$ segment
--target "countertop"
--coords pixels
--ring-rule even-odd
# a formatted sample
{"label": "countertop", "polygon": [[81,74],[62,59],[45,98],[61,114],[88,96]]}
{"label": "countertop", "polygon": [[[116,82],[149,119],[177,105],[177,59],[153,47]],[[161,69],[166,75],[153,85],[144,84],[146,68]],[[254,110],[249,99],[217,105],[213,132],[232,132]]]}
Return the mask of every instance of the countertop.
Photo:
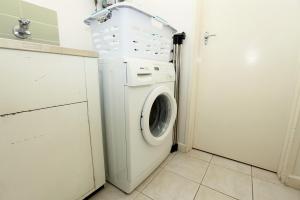
{"label": "countertop", "polygon": [[52,45],[36,43],[24,41],[8,39],[0,38],[0,48],[5,49],[21,50],[26,51],[40,52],[57,54],[68,55],[86,57],[98,58],[98,53],[94,51],[81,50],[77,49],[68,48]]}

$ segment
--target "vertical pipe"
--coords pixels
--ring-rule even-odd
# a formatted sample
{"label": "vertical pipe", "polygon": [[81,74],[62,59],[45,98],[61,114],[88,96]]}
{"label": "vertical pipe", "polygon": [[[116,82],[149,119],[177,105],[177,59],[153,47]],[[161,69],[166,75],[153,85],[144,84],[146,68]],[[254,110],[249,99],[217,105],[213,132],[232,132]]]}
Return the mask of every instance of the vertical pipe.
{"label": "vertical pipe", "polygon": [[178,125],[179,107],[179,92],[180,86],[179,88],[180,82],[180,76],[181,58],[180,59],[181,51],[181,45],[177,44],[176,45],[175,68],[176,77],[175,82],[175,97],[177,104],[177,115],[174,126],[174,138],[173,143],[176,144],[178,143]]}
{"label": "vertical pipe", "polygon": [[173,145],[176,145],[177,143],[178,138],[177,134],[178,132],[177,127],[178,121],[177,117],[178,119],[178,95],[179,97],[178,88],[178,80],[179,74],[178,55],[179,48],[178,44],[174,44],[174,63],[175,75],[174,92],[175,99],[177,103],[177,115],[175,121],[173,131],[174,129],[173,140]]}
{"label": "vertical pipe", "polygon": [[180,86],[180,81],[181,61],[181,49],[182,43],[185,38],[185,33],[182,33],[174,35],[173,39],[174,47],[173,46],[174,52],[174,57],[173,61],[175,70],[175,77],[174,94],[177,104],[177,114],[175,122],[173,129],[174,132],[173,137],[173,144],[171,152],[174,152],[178,150],[178,122],[179,110],[179,106]]}

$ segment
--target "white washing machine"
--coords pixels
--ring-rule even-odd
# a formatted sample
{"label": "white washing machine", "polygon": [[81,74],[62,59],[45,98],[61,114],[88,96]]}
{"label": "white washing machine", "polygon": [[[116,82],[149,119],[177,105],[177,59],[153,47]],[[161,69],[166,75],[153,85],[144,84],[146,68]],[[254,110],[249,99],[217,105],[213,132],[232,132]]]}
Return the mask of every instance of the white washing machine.
{"label": "white washing machine", "polygon": [[173,95],[174,91],[175,71],[172,63],[152,61],[139,59],[126,58],[121,60],[101,60],[99,64],[101,77],[103,113],[104,125],[106,157],[107,180],[125,192],[130,193],[152,173],[169,154],[172,144],[172,137],[173,127],[177,112],[177,106]]}

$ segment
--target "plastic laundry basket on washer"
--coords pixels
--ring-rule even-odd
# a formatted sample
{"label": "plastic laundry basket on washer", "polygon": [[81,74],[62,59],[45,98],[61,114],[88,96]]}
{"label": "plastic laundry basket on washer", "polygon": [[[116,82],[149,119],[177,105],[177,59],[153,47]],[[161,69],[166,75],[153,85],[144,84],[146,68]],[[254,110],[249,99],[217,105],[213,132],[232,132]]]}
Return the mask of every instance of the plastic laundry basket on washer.
{"label": "plastic laundry basket on washer", "polygon": [[173,44],[172,41],[172,37],[176,30],[165,21],[144,11],[141,10],[129,3],[119,3],[109,7],[94,14],[92,16],[85,20],[85,23],[91,26],[92,32],[92,36],[95,47],[102,58],[133,57],[169,62]]}

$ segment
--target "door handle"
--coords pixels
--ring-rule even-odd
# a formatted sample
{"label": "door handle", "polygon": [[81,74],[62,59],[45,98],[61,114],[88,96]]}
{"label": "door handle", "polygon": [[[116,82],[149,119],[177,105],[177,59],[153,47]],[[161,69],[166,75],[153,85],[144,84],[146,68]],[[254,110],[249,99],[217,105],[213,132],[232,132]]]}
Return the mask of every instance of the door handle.
{"label": "door handle", "polygon": [[211,37],[215,37],[218,35],[214,34],[210,34],[209,32],[205,32],[204,35],[204,41],[205,45],[207,45],[210,38]]}

